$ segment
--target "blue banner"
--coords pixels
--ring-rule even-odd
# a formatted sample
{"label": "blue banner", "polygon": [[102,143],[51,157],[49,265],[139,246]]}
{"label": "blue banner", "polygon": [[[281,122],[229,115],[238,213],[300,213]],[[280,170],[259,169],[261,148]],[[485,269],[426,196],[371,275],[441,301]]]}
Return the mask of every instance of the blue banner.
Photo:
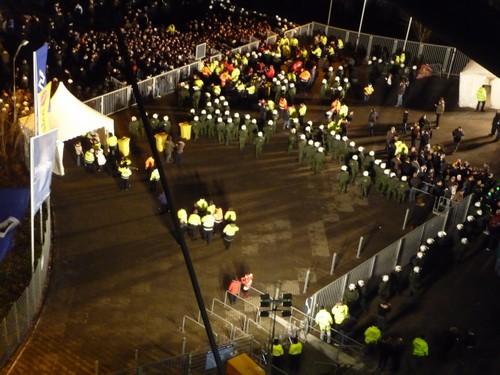
{"label": "blue banner", "polygon": [[57,129],[56,129],[44,134],[30,138],[30,160],[31,190],[31,196],[32,202],[31,207],[33,216],[37,212],[50,193],[53,168],[55,157],[57,134]]}
{"label": "blue banner", "polygon": [[36,89],[36,93],[40,93],[43,90],[47,83],[46,78],[46,69],[48,49],[48,44],[46,43],[39,48],[39,49],[34,52],[35,56],[35,66],[34,73],[35,75],[34,80]]}

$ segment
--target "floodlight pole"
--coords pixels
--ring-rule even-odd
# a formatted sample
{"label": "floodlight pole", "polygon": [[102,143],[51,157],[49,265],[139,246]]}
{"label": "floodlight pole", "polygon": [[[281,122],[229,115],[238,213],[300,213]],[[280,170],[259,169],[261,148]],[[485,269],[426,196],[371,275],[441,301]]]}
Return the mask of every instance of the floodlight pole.
{"label": "floodlight pole", "polygon": [[330,26],[331,14],[333,2],[333,0],[330,0],[329,10],[328,13],[327,26]]}
{"label": "floodlight pole", "polygon": [[412,17],[410,17],[409,21],[405,38],[403,46],[403,51],[407,50],[406,49],[406,45],[408,40],[410,30],[412,23]]}
{"label": "floodlight pole", "polygon": [[174,232],[178,243],[181,249],[186,267],[190,278],[193,290],[203,322],[211,350],[214,356],[218,375],[224,375],[224,369],[216,343],[199,284],[189,250],[186,244],[184,234],[180,227],[176,214],[177,210],[173,198],[163,166],[163,162],[155,146],[155,141],[150,122],[146,114],[142,97],[139,90],[136,78],[132,73],[130,60],[128,50],[123,33],[122,28],[117,28],[116,32],[118,40],[118,47],[124,61],[129,82],[131,84],[133,92],[144,127],[154,160],[160,175],[160,182],[169,206],[171,219],[174,227]]}
{"label": "floodlight pole", "polygon": [[367,0],[364,0],[363,5],[360,21],[357,35],[355,48],[357,51],[358,43],[359,45],[360,33],[361,31],[364,18],[364,16]]}

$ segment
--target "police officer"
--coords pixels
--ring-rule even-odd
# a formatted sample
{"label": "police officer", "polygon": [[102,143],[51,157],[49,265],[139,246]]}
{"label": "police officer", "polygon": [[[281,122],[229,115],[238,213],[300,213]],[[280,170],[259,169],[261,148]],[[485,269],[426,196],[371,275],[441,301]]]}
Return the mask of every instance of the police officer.
{"label": "police officer", "polygon": [[396,295],[400,295],[402,291],[404,286],[404,282],[402,272],[402,268],[400,265],[396,265],[390,276],[392,288],[392,293]]}
{"label": "police officer", "polygon": [[324,167],[325,158],[324,149],[323,147],[318,147],[317,151],[316,152],[313,157],[313,168],[314,174],[319,174],[317,173],[321,172]]}
{"label": "police officer", "polygon": [[203,225],[203,231],[204,237],[206,240],[209,245],[213,236],[215,221],[213,214],[207,212],[201,219],[202,227]]}
{"label": "police officer", "polygon": [[341,166],[341,170],[338,176],[338,182],[339,190],[342,194],[343,193],[347,192],[347,188],[350,178],[349,171],[348,173],[348,168],[346,165],[342,165],[344,166]]}
{"label": "police officer", "polygon": [[294,148],[297,142],[296,128],[292,128],[290,131],[288,138],[288,153],[290,153]]}
{"label": "police officer", "polygon": [[413,339],[412,343],[411,362],[411,366],[414,373],[421,373],[419,372],[422,368],[424,359],[429,356],[429,349],[428,344],[424,337],[418,337],[418,336]]}
{"label": "police officer", "polygon": [[197,210],[195,209],[192,214],[190,214],[187,221],[188,225],[188,232],[192,240],[198,239],[197,238],[201,224],[201,219],[199,215]]}
{"label": "police officer", "polygon": [[340,331],[342,327],[342,325],[346,322],[349,317],[349,309],[347,305],[341,302],[337,302],[332,308],[332,310],[331,310],[334,322],[334,328]]}
{"label": "police officer", "polygon": [[233,241],[236,234],[239,230],[235,223],[229,223],[224,227],[223,232],[223,237],[225,249],[229,249],[232,242]]}
{"label": "police officer", "polygon": [[373,325],[367,328],[364,332],[364,341],[367,346],[366,351],[367,349],[367,353],[372,353],[374,352],[376,347],[379,343],[382,338],[382,332],[377,326]]}
{"label": "police officer", "polygon": [[303,346],[301,342],[300,342],[296,336],[291,339],[291,343],[288,351],[290,362],[290,368],[293,372],[297,372],[299,370]]}
{"label": "police officer", "polygon": [[368,195],[369,189],[371,185],[371,178],[368,171],[364,171],[363,174],[362,178],[360,180],[359,184],[361,191],[361,193],[363,197],[367,197]]}
{"label": "police officer", "polygon": [[325,335],[326,337],[326,341],[329,345],[331,342],[331,327],[333,323],[333,319],[330,313],[326,309],[324,305],[322,305],[319,310],[315,317],[315,321],[318,325],[320,329],[320,340],[325,341]]}
{"label": "police officer", "polygon": [[236,212],[235,212],[233,208],[229,207],[224,216],[224,220],[226,224],[235,223],[237,218]]}
{"label": "police officer", "polygon": [[409,275],[409,284],[410,296],[413,297],[417,297],[420,295],[421,291],[421,270],[419,266],[414,266],[411,270],[410,274]]}
{"label": "police officer", "polygon": [[240,130],[239,131],[239,146],[241,152],[244,148],[246,144],[248,136],[248,133],[246,125],[242,125]]}
{"label": "police officer", "polygon": [[273,341],[272,348],[272,361],[273,365],[279,368],[283,368],[283,363],[284,351],[283,347],[279,341],[276,337]]}
{"label": "police officer", "polygon": [[259,131],[257,134],[257,138],[256,136],[254,143],[255,143],[255,155],[256,159],[258,159],[262,153],[262,151],[265,140],[262,132]]}
{"label": "police officer", "polygon": [[344,301],[348,306],[350,311],[354,310],[356,307],[359,301],[359,293],[354,283],[350,283],[344,295]]}
{"label": "police officer", "polygon": [[179,223],[180,228],[182,232],[185,232],[187,228],[188,224],[187,219],[188,221],[188,217],[187,212],[184,208],[182,208],[177,211],[177,216]]}

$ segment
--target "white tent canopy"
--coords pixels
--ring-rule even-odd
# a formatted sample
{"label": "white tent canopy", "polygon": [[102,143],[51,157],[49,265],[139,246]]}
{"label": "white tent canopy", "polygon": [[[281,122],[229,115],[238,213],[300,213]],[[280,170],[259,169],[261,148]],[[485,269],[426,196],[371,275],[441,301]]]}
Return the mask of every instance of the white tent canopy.
{"label": "white tent canopy", "polygon": [[[56,162],[54,166],[54,173],[64,176],[63,156],[64,144],[63,142],[85,134],[96,129],[103,129],[107,132],[114,133],[114,120],[96,111],[85,104],[78,99],[69,92],[62,82],[60,82],[56,91],[50,101],[50,110],[48,118],[49,129],[58,129],[57,136]],[[34,128],[34,114],[19,120],[22,126]],[[104,143],[105,138],[100,140]]]}
{"label": "white tent canopy", "polygon": [[476,94],[478,89],[483,85],[491,86],[491,92],[488,93],[488,97],[486,105],[487,107],[500,108],[500,80],[492,73],[471,59],[460,74],[459,91],[459,107],[470,107],[475,108],[477,104],[477,99]]}

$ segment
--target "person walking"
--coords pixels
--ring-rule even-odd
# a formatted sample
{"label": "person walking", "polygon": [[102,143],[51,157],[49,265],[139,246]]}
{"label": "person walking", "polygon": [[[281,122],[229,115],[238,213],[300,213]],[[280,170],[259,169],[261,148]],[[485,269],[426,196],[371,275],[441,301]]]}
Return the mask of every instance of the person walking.
{"label": "person walking", "polygon": [[230,248],[232,241],[233,241],[236,234],[239,230],[235,223],[229,223],[224,227],[223,232],[223,237],[225,249],[227,250]]}
{"label": "person walking", "polygon": [[291,343],[288,352],[289,357],[290,361],[290,368],[292,371],[292,373],[298,373],[300,366],[301,359],[303,347],[302,343],[299,341],[297,336],[295,336],[291,339]]}
{"label": "person walking", "polygon": [[457,152],[463,138],[464,134],[463,130],[461,126],[459,126],[459,127],[453,130],[452,134],[455,147],[453,153]]}
{"label": "person walking", "polygon": [[373,108],[371,108],[368,117],[368,123],[369,135],[372,136],[374,135],[374,131],[376,123],[378,119],[378,112]]}
{"label": "person walking", "polygon": [[484,108],[487,98],[486,85],[482,85],[477,91],[476,93],[477,101],[476,111],[482,110],[480,111],[483,112],[484,112]]}
{"label": "person walking", "polygon": [[276,337],[273,341],[272,348],[272,362],[273,366],[275,366],[280,369],[283,368],[283,364],[284,350],[282,345]]}
{"label": "person walking", "polygon": [[77,167],[81,167],[83,159],[83,155],[84,155],[82,146],[80,141],[76,141],[74,145],[75,152],[76,158],[76,163]]}
{"label": "person walking", "polygon": [[331,315],[325,307],[324,305],[321,305],[320,309],[315,317],[315,321],[318,325],[320,329],[320,340],[325,342],[325,335],[326,337],[326,341],[329,345],[331,342],[331,327],[333,323],[333,319]]}
{"label": "person walking", "polygon": [[193,240],[197,239],[201,224],[201,219],[199,215],[198,216],[198,211],[195,209],[192,214],[190,214],[187,221],[188,225],[188,232],[192,240]]}
{"label": "person walking", "polygon": [[207,242],[208,246],[209,245],[212,239],[214,230],[215,222],[215,218],[212,214],[208,213],[201,218],[201,222],[203,227],[203,231],[204,237]]}
{"label": "person walking", "polygon": [[435,128],[438,129],[439,129],[439,125],[440,117],[444,114],[445,110],[445,101],[443,97],[440,97],[437,104],[435,104],[436,124]]}

